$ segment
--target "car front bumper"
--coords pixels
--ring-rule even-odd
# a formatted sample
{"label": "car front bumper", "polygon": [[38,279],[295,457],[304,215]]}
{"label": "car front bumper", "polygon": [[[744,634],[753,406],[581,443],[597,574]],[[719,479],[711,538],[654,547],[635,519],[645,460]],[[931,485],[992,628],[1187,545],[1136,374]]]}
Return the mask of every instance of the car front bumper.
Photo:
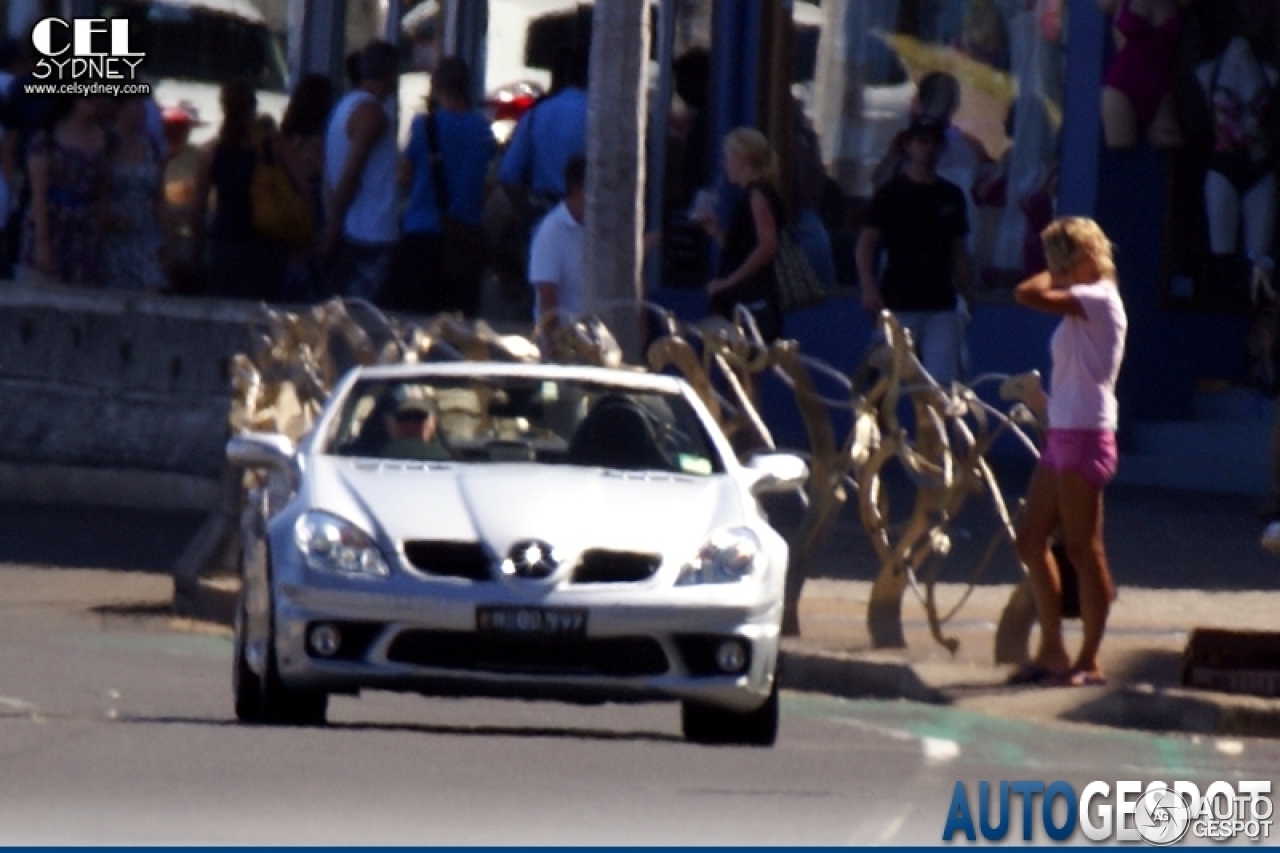
{"label": "car front bumper", "polygon": [[[765,701],[773,686],[780,636],[781,601],[757,584],[638,590],[623,596],[615,590],[552,590],[534,594],[501,584],[416,583],[279,584],[274,590],[275,643],[279,675],[289,686],[339,692],[382,689],[456,696],[498,696],[587,702],[689,700],[739,711],[751,711]],[[477,609],[494,607],[542,612],[586,614],[585,629],[579,634],[479,630]],[[311,636],[317,626],[334,627],[342,638],[335,652],[320,654]],[[736,644],[744,659],[740,667],[724,667],[717,652],[726,642]]]}

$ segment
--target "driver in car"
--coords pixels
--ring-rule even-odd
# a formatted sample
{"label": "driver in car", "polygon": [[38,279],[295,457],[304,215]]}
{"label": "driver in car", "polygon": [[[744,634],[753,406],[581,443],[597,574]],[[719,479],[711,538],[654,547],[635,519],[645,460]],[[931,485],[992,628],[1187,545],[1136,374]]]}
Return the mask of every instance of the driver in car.
{"label": "driver in car", "polygon": [[452,456],[438,435],[438,418],[426,393],[420,388],[406,387],[398,390],[383,415],[389,441],[382,448],[380,455],[387,458],[428,461],[450,460]]}

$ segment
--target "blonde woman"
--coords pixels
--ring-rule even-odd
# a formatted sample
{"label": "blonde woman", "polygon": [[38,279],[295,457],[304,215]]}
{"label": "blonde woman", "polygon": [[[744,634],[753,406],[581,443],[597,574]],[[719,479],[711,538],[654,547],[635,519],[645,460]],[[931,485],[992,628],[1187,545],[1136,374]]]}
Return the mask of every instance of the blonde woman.
{"label": "blonde woman", "polygon": [[785,223],[784,205],[777,189],[778,171],[776,155],[763,134],[754,128],[741,127],[728,132],[723,145],[724,167],[728,181],[744,191],[732,213],[728,229],[722,232],[713,216],[700,223],[721,246],[718,276],[707,285],[711,313],[732,318],[736,306],[745,306],[755,318],[764,339],[773,340],[782,335],[782,314],[778,304],[774,263],[780,232]]}
{"label": "blonde woman", "polygon": [[[1063,317],[1051,340],[1052,371],[1047,412],[1048,429],[1041,457],[1031,478],[1016,543],[1018,555],[1027,568],[1035,596],[1040,627],[1040,645],[1034,660],[1014,673],[1010,682],[1079,686],[1105,683],[1098,655],[1114,592],[1103,540],[1103,490],[1117,470],[1115,385],[1124,352],[1127,319],[1116,281],[1111,244],[1099,226],[1089,218],[1069,217],[1056,220],[1041,233],[1048,269],[1019,284],[1014,295],[1021,305]],[[1060,528],[1067,556],[1077,572],[1083,633],[1082,645],[1074,660],[1067,654],[1062,637],[1061,575],[1050,549],[1050,539]]]}

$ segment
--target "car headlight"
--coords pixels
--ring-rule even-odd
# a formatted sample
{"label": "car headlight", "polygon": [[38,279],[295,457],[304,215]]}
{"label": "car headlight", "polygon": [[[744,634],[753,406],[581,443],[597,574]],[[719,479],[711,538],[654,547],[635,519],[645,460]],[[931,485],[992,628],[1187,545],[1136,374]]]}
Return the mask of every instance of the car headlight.
{"label": "car headlight", "polygon": [[357,577],[387,577],[391,571],[381,552],[368,534],[350,522],[327,512],[312,510],[301,515],[295,525],[295,542],[308,568],[318,571]]}
{"label": "car headlight", "polygon": [[730,583],[737,582],[752,575],[762,566],[764,559],[763,549],[759,539],[753,531],[744,527],[716,530],[700,549],[695,557],[682,566],[676,582],[677,586],[717,583]]}

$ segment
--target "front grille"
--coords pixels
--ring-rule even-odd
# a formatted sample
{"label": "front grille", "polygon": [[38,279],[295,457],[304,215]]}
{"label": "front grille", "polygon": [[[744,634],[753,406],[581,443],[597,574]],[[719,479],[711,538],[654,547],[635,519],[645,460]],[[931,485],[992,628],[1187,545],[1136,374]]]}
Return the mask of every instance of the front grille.
{"label": "front grille", "polygon": [[660,555],[652,554],[598,550],[589,550],[583,554],[581,562],[576,568],[573,574],[573,582],[578,584],[591,583],[623,583],[644,581],[653,576],[662,561]]}
{"label": "front grille", "polygon": [[666,657],[658,641],[644,637],[574,638],[517,638],[462,632],[421,630],[408,630],[399,634],[388,649],[387,657],[391,662],[443,669],[528,675],[632,677],[661,675],[669,670]]}
{"label": "front grille", "polygon": [[487,581],[491,579],[491,561],[481,545],[475,542],[435,541],[431,540],[405,540],[404,545],[405,557],[411,565],[420,570],[435,575],[463,578],[475,581]]}

